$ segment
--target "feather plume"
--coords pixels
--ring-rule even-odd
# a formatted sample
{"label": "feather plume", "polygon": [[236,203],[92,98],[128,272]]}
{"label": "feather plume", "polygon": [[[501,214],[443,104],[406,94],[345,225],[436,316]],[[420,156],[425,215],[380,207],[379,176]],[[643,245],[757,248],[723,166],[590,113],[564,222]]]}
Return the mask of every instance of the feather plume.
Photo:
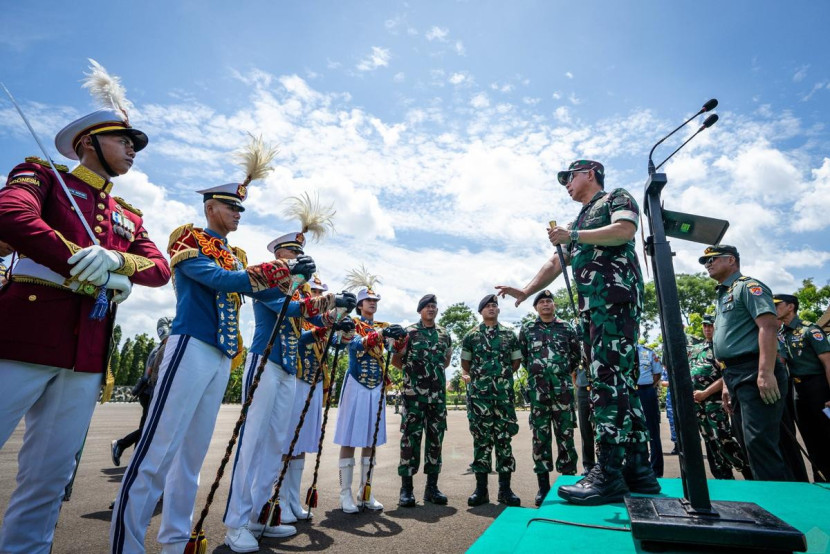
{"label": "feather plume", "polygon": [[346,275],[345,288],[347,290],[356,290],[364,287],[368,289],[373,289],[374,286],[381,283],[379,276],[370,273],[362,263],[359,268],[350,270]]}
{"label": "feather plume", "polygon": [[261,136],[256,137],[249,133],[251,140],[249,144],[241,151],[235,154],[235,157],[240,160],[240,165],[244,168],[246,176],[243,185],[247,186],[251,181],[262,179],[268,175],[274,169],[269,164],[271,163],[278,152],[278,148],[265,144]]}
{"label": "feather plume", "polygon": [[286,201],[289,205],[284,209],[283,214],[287,218],[292,218],[296,219],[301,223],[302,229],[302,233],[310,233],[315,242],[334,231],[334,227],[332,219],[336,212],[331,204],[325,206],[321,205],[319,197],[315,192],[313,197],[306,192],[298,196],[290,197]]}
{"label": "feather plume", "polygon": [[132,108],[132,104],[126,99],[126,89],[122,86],[120,78],[109,74],[105,68],[98,62],[90,58],[88,61],[90,62],[89,73],[85,73],[86,77],[82,86],[88,89],[90,93],[100,107],[106,109],[113,109],[123,115],[125,121],[129,124],[128,117],[128,109]]}

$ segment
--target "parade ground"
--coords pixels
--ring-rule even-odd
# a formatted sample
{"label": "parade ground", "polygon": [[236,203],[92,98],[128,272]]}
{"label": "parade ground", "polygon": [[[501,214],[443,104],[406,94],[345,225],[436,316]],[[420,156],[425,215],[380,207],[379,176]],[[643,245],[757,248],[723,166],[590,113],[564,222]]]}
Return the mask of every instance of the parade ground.
{"label": "parade ground", "polygon": [[[448,506],[424,505],[422,500],[425,477],[420,473],[415,476],[415,491],[419,506],[405,509],[396,505],[401,482],[397,474],[400,417],[390,406],[387,410],[387,433],[390,442],[377,449],[377,466],[372,480],[374,494],[386,509],[379,513],[344,514],[339,508],[339,488],[337,462],[339,448],[331,442],[337,410],[330,413],[318,484],[319,502],[311,522],[298,522],[298,534],[287,539],[264,539],[260,552],[358,552],[362,554],[404,552],[464,552],[474,543],[503,511],[505,507],[496,503],[497,475],[491,474],[489,482],[491,504],[469,508],[465,502],[475,487],[474,476],[467,471],[472,458],[472,439],[469,433],[465,410],[449,411],[443,454],[443,468],[438,486],[449,498]],[[63,504],[54,541],[53,553],[107,553],[111,511],[108,507],[114,498],[133,449],[125,451],[120,468],[111,463],[110,442],[136,429],[140,415],[140,405],[134,404],[107,404],[96,408],[70,501]],[[520,432],[513,440],[513,450],[518,466],[511,485],[526,510],[533,510],[537,484],[531,456],[531,439],[527,411],[518,411]],[[211,445],[202,471],[196,514],[200,512],[240,411],[240,405],[222,405]],[[225,530],[222,519],[227,497],[231,467],[228,466],[205,525],[209,553],[230,553],[230,549],[222,545]],[[22,443],[24,428],[22,422],[0,453],[0,510],[5,511],[13,488],[17,469],[17,455]],[[156,537],[160,522],[160,505],[148,531],[147,553],[160,552]],[[679,477],[678,457],[666,455],[665,478]],[[303,496],[311,482],[314,456],[307,459],[301,490]],[[662,422],[665,452],[672,450],[665,413]],[[577,430],[577,451],[581,452]],[[559,476],[554,472],[552,482]]]}

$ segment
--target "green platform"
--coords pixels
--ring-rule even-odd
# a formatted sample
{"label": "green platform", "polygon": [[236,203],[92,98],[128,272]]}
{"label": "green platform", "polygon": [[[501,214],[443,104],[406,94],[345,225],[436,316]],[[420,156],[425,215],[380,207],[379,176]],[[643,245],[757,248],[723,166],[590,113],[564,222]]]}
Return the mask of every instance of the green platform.
{"label": "green platform", "polygon": [[[551,492],[539,509],[527,508],[507,508],[469,549],[467,553],[476,554],[563,552],[644,552],[625,529],[630,522],[623,503],[596,507],[581,507],[567,504],[556,495],[556,487],[574,483],[579,477],[562,476],[556,481]],[[809,553],[830,553],[830,486],[802,483],[709,480],[708,484],[711,500],[754,502],[799,530],[806,534]],[[664,497],[682,497],[682,484],[680,479],[660,479]],[[580,523],[617,527],[624,531],[603,530],[531,520],[535,518],[548,518]]]}

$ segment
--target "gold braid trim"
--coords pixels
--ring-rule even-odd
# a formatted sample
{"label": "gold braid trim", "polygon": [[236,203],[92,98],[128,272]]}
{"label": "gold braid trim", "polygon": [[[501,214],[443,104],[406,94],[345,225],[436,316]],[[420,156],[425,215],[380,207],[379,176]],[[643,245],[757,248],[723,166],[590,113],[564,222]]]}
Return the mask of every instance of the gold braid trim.
{"label": "gold braid trim", "polygon": [[113,196],[113,199],[120,205],[124,208],[134,213],[140,217],[144,216],[143,215],[142,211],[134,207],[122,198],[117,196]]}
{"label": "gold braid trim", "polygon": [[[48,161],[36,156],[25,157],[25,163],[31,163],[40,165],[49,169],[51,169],[51,165]],[[55,169],[61,172],[68,172],[69,168],[65,165],[59,164],[55,164]]]}
{"label": "gold braid trim", "polygon": [[192,224],[187,224],[177,228],[171,233],[167,250],[170,257],[170,265],[171,269],[178,263],[185,260],[197,257],[199,252],[195,237],[193,235],[194,228]]}
{"label": "gold braid trim", "polygon": [[117,270],[113,271],[113,273],[124,275],[129,277],[140,272],[154,267],[155,265],[151,260],[145,257],[130,253],[122,252],[118,252],[124,258],[124,266]]}

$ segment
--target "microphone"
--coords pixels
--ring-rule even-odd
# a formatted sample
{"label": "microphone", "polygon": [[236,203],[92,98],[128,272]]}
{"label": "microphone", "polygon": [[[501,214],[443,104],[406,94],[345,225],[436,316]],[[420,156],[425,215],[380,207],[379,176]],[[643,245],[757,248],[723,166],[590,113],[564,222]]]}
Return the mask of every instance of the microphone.
{"label": "microphone", "polygon": [[655,171],[661,167],[675,154],[689,142],[701,132],[715,124],[718,121],[719,117],[717,114],[710,114],[704,121],[700,128],[665,159],[655,168]]}
{"label": "microphone", "polygon": [[[657,147],[696,117],[717,107],[718,103],[717,99],[712,98],[705,103],[699,111],[655,144],[650,151],[648,161],[648,171],[649,175],[655,173],[656,169],[652,159],[653,153]],[[710,127],[717,120],[717,116],[709,125]]]}

